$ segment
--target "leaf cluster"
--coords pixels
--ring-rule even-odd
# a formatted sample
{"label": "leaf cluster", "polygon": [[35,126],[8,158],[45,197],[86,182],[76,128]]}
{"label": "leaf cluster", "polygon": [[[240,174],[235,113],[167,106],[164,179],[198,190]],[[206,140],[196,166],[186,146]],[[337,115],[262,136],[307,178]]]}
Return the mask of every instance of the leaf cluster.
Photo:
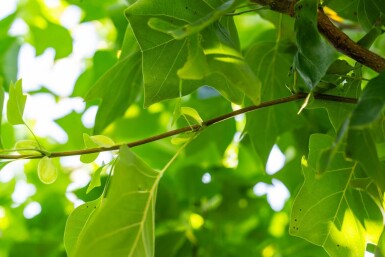
{"label": "leaf cluster", "polygon": [[[367,251],[377,257],[385,256],[384,205],[385,181],[385,42],[383,34],[385,23],[385,5],[383,0],[354,0],[347,3],[335,0],[266,1],[262,0],[199,0],[61,1],[56,8],[41,1],[26,0],[19,3],[14,12],[0,21],[0,107],[3,114],[0,135],[1,156],[0,187],[0,256],[128,256],[132,257],[213,256],[332,256],[363,257]],[[84,69],[77,78],[71,96],[60,96],[44,86],[28,95],[47,94],[59,101],[80,97],[86,102],[83,110],[70,112],[54,121],[68,135],[65,143],[38,134],[33,120],[24,118],[28,99],[17,76],[20,50],[27,44],[32,45],[38,57],[53,48],[56,63],[75,54],[73,32],[59,20],[68,8],[77,8],[82,13],[78,26],[93,24],[107,29],[100,29],[106,47],[83,59]],[[16,36],[8,31],[21,18],[29,29],[25,34]],[[98,106],[93,127],[82,122],[89,111]],[[30,193],[18,200],[20,186]],[[40,206],[40,211],[29,217],[31,206]],[[86,181],[76,185],[79,173],[86,177]],[[78,156],[68,162],[65,156]],[[279,162],[278,148],[284,160]]]}

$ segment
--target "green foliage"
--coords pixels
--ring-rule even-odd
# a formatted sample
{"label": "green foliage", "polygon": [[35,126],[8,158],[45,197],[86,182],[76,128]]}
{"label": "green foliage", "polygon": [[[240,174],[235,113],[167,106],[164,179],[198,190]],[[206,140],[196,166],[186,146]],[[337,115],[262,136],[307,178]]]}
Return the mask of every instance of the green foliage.
{"label": "green foliage", "polygon": [[[4,116],[0,129],[0,257],[30,256],[49,257],[129,256],[134,257],[236,257],[240,256],[351,257],[364,256],[366,251],[378,256],[385,256],[384,204],[385,182],[385,72],[377,73],[365,66],[368,56],[360,56],[354,60],[346,56],[351,50],[358,56],[364,51],[355,51],[341,39],[336,50],[318,31],[317,16],[322,10],[358,45],[385,57],[385,5],[382,0],[325,1],[307,0],[290,1],[202,0],[129,0],[92,0],[42,1],[26,0],[17,2],[16,9],[0,20],[0,118]],[[67,61],[75,58],[82,68],[71,92],[63,96],[50,88],[49,74],[35,85],[18,65],[24,63],[23,47],[28,44],[34,48],[36,56],[47,58],[46,51],[52,48],[54,70]],[[42,92],[59,105],[68,100],[72,109],[62,113],[59,107],[53,121],[48,121],[44,111],[37,112],[27,99],[38,100]],[[81,53],[78,32],[90,27],[96,29],[98,50]],[[41,128],[58,124],[65,136],[45,135]],[[74,10],[80,11],[80,23],[65,18]],[[88,118],[96,108],[97,112],[93,124]],[[74,103],[80,98],[85,102],[83,108]],[[62,86],[61,77],[55,84]],[[258,4],[268,2],[271,7]],[[87,40],[87,48],[94,43]],[[290,13],[291,17],[276,10]],[[51,107],[42,103],[45,110]]]}
{"label": "green foliage", "polygon": [[23,115],[26,102],[27,96],[23,94],[22,87],[22,82],[23,81],[19,80],[14,84],[12,82],[9,88],[9,99],[7,103],[7,118],[9,123],[13,125],[16,125],[25,124],[23,119]]}
{"label": "green foliage", "polygon": [[149,257],[154,255],[154,213],[156,194],[159,178],[161,174],[148,166],[126,147],[120,148],[120,153],[114,168],[114,174],[104,194],[96,202],[87,203],[72,213],[67,222],[65,240],[66,248],[69,256],[105,256],[109,254],[116,256],[142,256]]}
{"label": "green foliage", "polygon": [[336,57],[335,51],[319,34],[317,28],[317,16],[318,0],[301,0],[295,5],[296,13],[296,22],[295,26],[296,30],[296,40],[297,38],[298,51],[295,57],[293,65],[304,80],[307,86],[312,90],[320,82],[321,78],[325,75],[327,70]]}
{"label": "green foliage", "polygon": [[[371,242],[376,244],[379,236],[383,229],[381,212],[369,195],[364,192],[358,191],[351,187],[352,181],[361,178],[360,169],[356,162],[348,161],[345,159],[342,152],[336,153],[328,168],[323,174],[319,175],[316,167],[319,156],[323,149],[330,147],[333,141],[332,137],[325,135],[315,134],[310,137],[309,155],[308,159],[303,159],[303,168],[305,181],[294,202],[292,209],[290,228],[290,233],[297,236],[304,238],[317,245],[323,246],[330,256],[363,256],[366,248],[367,239],[370,238]],[[315,234],[310,231],[317,231]]]}
{"label": "green foliage", "polygon": [[[220,5],[218,1],[168,1],[159,5],[155,5],[150,1],[138,1],[126,10],[126,16],[130,22],[143,54],[143,71],[145,94],[145,106],[167,99],[177,97],[181,94],[188,94],[202,85],[207,84],[214,87],[226,97],[237,103],[242,101],[241,91],[249,97],[256,103],[260,102],[259,92],[260,82],[252,72],[239,51],[239,43],[232,18],[219,15],[235,9],[235,1],[228,1]],[[181,93],[178,85],[181,78],[183,82]]]}

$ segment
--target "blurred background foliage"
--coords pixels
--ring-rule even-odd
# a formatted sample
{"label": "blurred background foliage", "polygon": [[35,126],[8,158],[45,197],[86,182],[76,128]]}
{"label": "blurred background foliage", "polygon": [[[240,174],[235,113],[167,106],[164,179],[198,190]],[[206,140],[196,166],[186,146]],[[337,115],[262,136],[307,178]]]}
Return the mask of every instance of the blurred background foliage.
{"label": "blurred background foliage", "polygon": [[[288,234],[291,206],[302,183],[301,158],[308,154],[309,136],[314,133],[324,133],[334,135],[335,131],[324,108],[304,110],[301,116],[295,115],[298,105],[293,103],[283,107],[274,107],[248,115],[248,134],[241,134],[245,126],[245,117],[229,120],[205,130],[186,150],[165,174],[159,185],[156,209],[156,257],[185,256],[215,256],[219,257],[246,256],[276,257],[280,256],[311,257],[328,256],[323,249]],[[19,0],[0,19],[0,84],[6,92],[10,82],[22,76],[30,98],[47,95],[57,104],[68,101],[70,108],[51,119],[65,135],[61,137],[52,136],[37,127],[48,106],[35,110],[31,104],[27,106],[27,121],[36,132],[41,143],[52,151],[83,149],[83,133],[91,134],[97,99],[78,104],[80,97],[84,97],[97,80],[118,61],[128,23],[123,14],[126,7],[136,1],[110,0],[67,0]],[[37,161],[17,161],[10,164],[6,162],[0,163],[4,167],[0,173],[0,257],[38,256],[43,257],[67,256],[63,245],[63,236],[66,219],[73,209],[83,201],[90,201],[100,196],[102,190],[99,186],[86,195],[87,187],[94,170],[111,160],[111,154],[105,154],[89,165],[80,164],[78,157],[55,159],[61,170],[55,184],[45,185],[37,177]],[[251,64],[257,55],[263,55],[273,49],[279,49],[276,62],[269,56],[264,56],[266,63],[256,63],[252,65],[265,86],[274,83],[291,84],[287,75],[295,50],[292,19],[264,10],[234,17],[238,31],[242,50]],[[118,143],[133,141],[170,130],[175,100],[158,103],[143,110],[142,91],[132,105],[102,132]],[[48,58],[50,65],[58,65],[68,58],[74,58],[79,66],[75,79],[67,85],[56,79],[54,87],[42,78],[35,86],[28,87],[32,82],[25,78],[20,68],[24,61],[22,53],[23,46],[32,49],[36,57],[51,53]],[[236,109],[211,88],[203,87],[183,99],[183,105],[194,107],[205,120]],[[136,152],[154,168],[159,169],[176,153],[177,146],[171,144],[169,138],[134,148]],[[4,149],[12,148],[19,139],[33,138],[24,128],[12,126],[3,118],[1,129],[1,142]],[[346,31],[352,38],[359,39],[365,32],[355,26],[356,17],[338,1],[327,1],[340,12],[342,18],[350,19]],[[291,94],[286,88],[270,90],[266,86],[261,100],[269,100]],[[266,166],[281,163],[278,159],[269,159],[272,149],[284,156],[283,166],[274,171]],[[256,140],[263,130],[278,130],[259,147]],[[385,56],[385,37],[379,37],[372,50]],[[79,37],[85,27],[90,26],[96,39]],[[87,53],[79,54],[76,44],[92,49]],[[22,68],[30,69],[40,76],[53,76],[37,72],[40,66]],[[58,78],[66,78],[68,65],[63,67]],[[106,180],[108,171],[102,173],[102,186]],[[364,70],[364,77],[374,76],[369,70]],[[288,109],[294,110],[292,116],[284,116]],[[282,118],[274,122],[267,118],[272,116]],[[187,125],[184,121],[179,121],[177,126]],[[67,86],[64,92],[56,89]],[[0,8],[7,0],[0,0]],[[266,124],[253,124],[265,120]]]}

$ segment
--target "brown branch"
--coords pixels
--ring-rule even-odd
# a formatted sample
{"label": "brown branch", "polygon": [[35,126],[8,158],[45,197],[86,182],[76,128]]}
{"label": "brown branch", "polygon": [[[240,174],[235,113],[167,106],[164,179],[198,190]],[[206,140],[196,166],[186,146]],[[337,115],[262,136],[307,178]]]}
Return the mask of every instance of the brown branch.
{"label": "brown branch", "polygon": [[[345,55],[370,68],[375,71],[380,72],[385,71],[385,59],[363,47],[352,40],[343,32],[333,24],[325,13],[324,13],[321,8],[318,12],[318,28],[320,33],[339,51]],[[264,6],[269,6],[271,10],[275,11],[294,17],[295,15],[294,7],[297,1],[295,0],[251,0],[251,1]]]}
{"label": "brown branch", "polygon": [[[121,144],[106,148],[94,148],[61,152],[53,152],[48,156],[52,158],[57,157],[73,156],[94,153],[117,150],[123,145],[126,145],[131,148],[142,145],[186,132],[194,132],[198,131],[203,127],[207,127],[245,113],[267,107],[281,104],[296,101],[307,97],[307,93],[298,93],[290,96],[261,103],[262,104],[249,106],[223,115],[201,122],[203,123],[177,129],[160,134],[140,140],[125,144]],[[323,94],[314,94],[315,99],[331,101],[352,104],[357,104],[357,99]],[[34,159],[38,159],[44,157],[44,155],[0,155],[0,160]]]}

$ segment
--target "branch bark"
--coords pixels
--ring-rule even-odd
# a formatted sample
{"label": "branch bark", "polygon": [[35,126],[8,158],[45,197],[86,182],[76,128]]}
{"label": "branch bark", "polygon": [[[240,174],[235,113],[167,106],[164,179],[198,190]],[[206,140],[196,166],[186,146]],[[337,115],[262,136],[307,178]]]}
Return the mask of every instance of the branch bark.
{"label": "branch bark", "polygon": [[[62,152],[54,152],[49,154],[49,158],[72,156],[94,153],[117,150],[122,146],[126,145],[131,148],[166,138],[186,132],[197,132],[203,127],[208,127],[234,117],[238,115],[242,114],[263,108],[304,99],[307,97],[307,93],[299,93],[290,96],[269,101],[264,102],[258,105],[254,105],[243,108],[202,122],[203,123],[184,127],[170,131],[150,137],[140,140],[124,144],[120,144],[107,148],[102,147]],[[358,99],[324,94],[315,94],[313,98],[320,100],[330,101],[351,104],[356,104]],[[36,159],[44,157],[46,155],[20,155],[12,154],[4,155],[0,155],[0,160]]]}
{"label": "branch bark", "polygon": [[[318,27],[319,31],[338,51],[364,65],[380,73],[380,72],[385,71],[385,59],[378,55],[363,47],[352,40],[343,32],[333,24],[321,8],[318,12]],[[294,7],[297,1],[295,0],[251,0],[251,1],[264,6],[268,6],[271,10],[285,14],[294,17],[295,15]]]}

